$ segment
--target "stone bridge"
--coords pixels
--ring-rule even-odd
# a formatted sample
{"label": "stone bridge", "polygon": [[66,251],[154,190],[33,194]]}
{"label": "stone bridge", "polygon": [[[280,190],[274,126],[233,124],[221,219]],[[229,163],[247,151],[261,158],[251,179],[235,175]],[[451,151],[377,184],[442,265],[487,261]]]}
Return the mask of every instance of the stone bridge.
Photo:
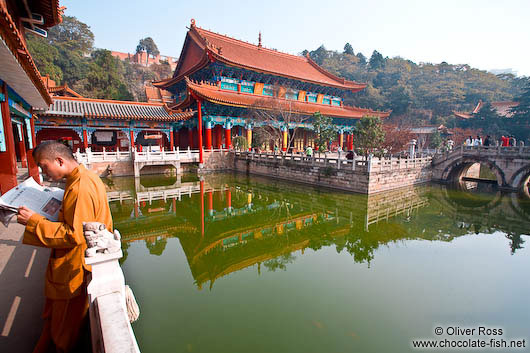
{"label": "stone bridge", "polygon": [[452,183],[460,183],[470,168],[477,163],[488,166],[495,175],[498,186],[502,189],[510,190],[514,191],[523,190],[528,194],[528,188],[523,187],[529,183],[530,173],[530,147],[521,146],[517,147],[473,146],[462,146],[450,152],[435,156],[432,161],[433,175],[433,180],[441,182]]}

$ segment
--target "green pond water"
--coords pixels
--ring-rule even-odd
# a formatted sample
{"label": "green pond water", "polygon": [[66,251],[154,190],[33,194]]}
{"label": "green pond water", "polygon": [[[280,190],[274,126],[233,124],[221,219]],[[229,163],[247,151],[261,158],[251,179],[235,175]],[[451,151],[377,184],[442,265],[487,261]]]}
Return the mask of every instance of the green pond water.
{"label": "green pond water", "polygon": [[[124,253],[121,263],[127,282],[133,289],[141,311],[140,319],[132,325],[142,352],[411,352],[413,339],[450,340],[484,339],[525,339],[526,348],[496,351],[528,351],[530,335],[530,281],[527,272],[530,268],[530,202],[515,194],[504,194],[493,189],[458,190],[438,185],[416,187],[370,196],[314,188],[242,175],[220,174],[205,177],[201,183],[195,176],[174,177],[116,178],[107,183],[115,226],[122,233]],[[502,336],[478,335],[478,327],[502,329]],[[476,328],[472,336],[452,334],[451,327]],[[443,335],[436,336],[435,327],[442,327]]]}

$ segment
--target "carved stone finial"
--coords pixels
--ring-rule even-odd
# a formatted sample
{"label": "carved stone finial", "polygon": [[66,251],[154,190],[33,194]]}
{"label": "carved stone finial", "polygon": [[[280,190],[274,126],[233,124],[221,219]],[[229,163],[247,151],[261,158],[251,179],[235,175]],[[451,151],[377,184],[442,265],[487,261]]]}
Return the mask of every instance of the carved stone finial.
{"label": "carved stone finial", "polygon": [[218,47],[217,50],[219,55],[223,54],[222,53],[222,47]]}
{"label": "carved stone finial", "polygon": [[261,31],[259,32],[258,43],[258,47],[261,48],[262,46],[262,40]]}
{"label": "carved stone finial", "polygon": [[195,27],[196,23],[195,19],[192,18],[191,21],[191,26],[194,27]]}

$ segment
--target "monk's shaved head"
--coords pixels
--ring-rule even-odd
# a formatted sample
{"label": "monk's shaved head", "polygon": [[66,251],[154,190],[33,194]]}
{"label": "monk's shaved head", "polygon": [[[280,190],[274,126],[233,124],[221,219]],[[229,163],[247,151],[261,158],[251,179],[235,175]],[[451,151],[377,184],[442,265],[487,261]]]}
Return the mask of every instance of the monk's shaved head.
{"label": "monk's shaved head", "polygon": [[58,157],[61,157],[65,160],[74,161],[76,160],[70,148],[62,143],[55,141],[46,141],[36,146],[32,153],[33,158],[37,161],[43,159],[53,160]]}

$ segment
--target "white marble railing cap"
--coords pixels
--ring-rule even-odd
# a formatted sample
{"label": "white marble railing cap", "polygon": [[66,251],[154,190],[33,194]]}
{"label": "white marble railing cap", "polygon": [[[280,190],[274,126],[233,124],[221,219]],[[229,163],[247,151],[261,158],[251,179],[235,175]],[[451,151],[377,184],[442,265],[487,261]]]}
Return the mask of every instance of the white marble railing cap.
{"label": "white marble railing cap", "polygon": [[85,257],[85,263],[88,265],[92,265],[100,263],[107,262],[120,259],[123,255],[122,250],[112,253],[98,253],[94,256],[90,257]]}

